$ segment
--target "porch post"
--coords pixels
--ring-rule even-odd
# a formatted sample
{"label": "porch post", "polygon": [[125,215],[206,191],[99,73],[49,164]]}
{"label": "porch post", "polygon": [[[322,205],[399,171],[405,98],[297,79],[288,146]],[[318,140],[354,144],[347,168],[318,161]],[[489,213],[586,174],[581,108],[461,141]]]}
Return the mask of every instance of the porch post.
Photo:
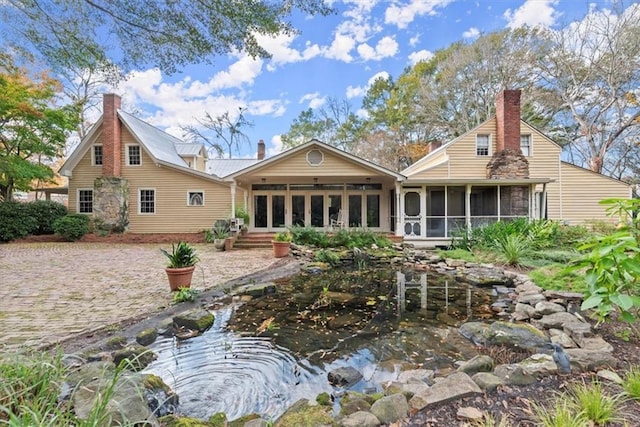
{"label": "porch post", "polygon": [[230,190],[231,194],[231,207],[230,218],[234,218],[235,216],[235,206],[236,184],[235,179],[231,184]]}
{"label": "porch post", "polygon": [[396,209],[396,217],[395,236],[404,236],[404,229],[402,226],[402,220],[404,213],[404,197],[402,197],[402,186],[400,182],[395,182],[395,188],[396,196],[394,201]]}
{"label": "porch post", "polygon": [[547,209],[546,187],[547,183],[543,183],[542,193],[541,197],[542,201],[541,202],[540,219],[546,219],[545,217],[545,213]]}
{"label": "porch post", "polygon": [[465,189],[465,223],[467,231],[467,234],[470,235],[471,229],[471,209],[470,205],[471,199],[471,195],[472,185],[470,184],[466,184]]}

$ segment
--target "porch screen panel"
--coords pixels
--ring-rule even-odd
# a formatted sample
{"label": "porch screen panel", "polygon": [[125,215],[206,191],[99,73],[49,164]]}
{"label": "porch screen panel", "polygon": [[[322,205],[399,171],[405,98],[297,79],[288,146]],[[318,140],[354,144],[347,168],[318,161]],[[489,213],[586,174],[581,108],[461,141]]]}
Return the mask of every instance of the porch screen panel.
{"label": "porch screen panel", "polygon": [[254,221],[255,227],[260,228],[267,228],[268,210],[268,199],[266,195],[254,195]]}
{"label": "porch screen panel", "polygon": [[432,187],[427,189],[427,225],[426,229],[427,233],[427,237],[445,237],[445,191],[444,187]]}
{"label": "porch screen panel", "polygon": [[349,195],[348,198],[349,210],[348,221],[349,227],[362,227],[362,195]]}
{"label": "porch screen panel", "polygon": [[466,202],[465,191],[465,186],[449,186],[447,189],[447,237],[458,235],[466,228],[466,221],[465,219],[466,211],[465,200]]}
{"label": "porch screen panel", "polygon": [[377,194],[366,195],[367,207],[367,227],[380,227],[380,196]]}
{"label": "porch screen panel", "polygon": [[272,227],[277,228],[281,228],[285,227],[285,195],[272,195]]}
{"label": "porch screen panel", "polygon": [[472,227],[476,227],[486,225],[494,222],[498,220],[497,203],[497,187],[481,186],[476,187],[472,187],[470,198],[471,202],[470,211],[471,209],[471,221]]}
{"label": "porch screen panel", "polygon": [[528,217],[529,211],[529,188],[525,186],[500,186],[500,214],[501,218],[507,218]]}
{"label": "porch screen panel", "polygon": [[292,195],[292,225],[297,226],[305,226],[305,195]]}

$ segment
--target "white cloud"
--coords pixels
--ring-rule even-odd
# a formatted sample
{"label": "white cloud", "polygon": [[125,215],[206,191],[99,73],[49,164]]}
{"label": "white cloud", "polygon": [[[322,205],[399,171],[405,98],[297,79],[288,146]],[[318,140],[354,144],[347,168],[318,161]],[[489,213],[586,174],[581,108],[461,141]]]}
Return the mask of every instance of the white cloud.
{"label": "white cloud", "polygon": [[398,28],[403,29],[407,27],[417,16],[428,15],[436,15],[436,8],[447,6],[452,0],[432,0],[428,1],[422,0],[410,0],[405,4],[400,4],[399,2],[395,2],[385,10],[385,23],[396,25]]}
{"label": "white cloud", "polygon": [[426,50],[421,50],[416,52],[412,52],[408,57],[410,64],[414,65],[419,62],[422,61],[426,61],[430,59],[434,56],[433,52]]}
{"label": "white cloud", "polygon": [[554,9],[558,4],[559,0],[526,0],[520,7],[514,10],[508,9],[504,12],[504,17],[507,21],[507,27],[514,28],[525,26],[538,27],[550,27],[554,25],[562,14]]}
{"label": "white cloud", "polygon": [[304,95],[300,98],[299,103],[303,103],[308,102],[308,106],[313,109],[317,108],[323,105],[326,101],[326,97],[321,97],[319,93],[317,92],[313,92],[315,93],[309,93]]}
{"label": "white cloud", "polygon": [[276,155],[282,152],[284,149],[281,137],[281,135],[274,135],[271,140],[269,145],[266,150],[266,157],[271,157]]}
{"label": "white cloud", "polygon": [[326,51],[325,55],[327,58],[339,60],[349,63],[354,59],[349,52],[355,47],[356,41],[352,37],[345,35],[337,33],[330,47]]}
{"label": "white cloud", "polygon": [[272,56],[269,61],[268,68],[271,72],[279,65],[306,61],[320,55],[323,50],[317,45],[307,41],[305,48],[301,51],[291,47],[296,37],[292,35],[285,34],[281,34],[276,37],[260,35],[256,35],[257,42],[266,49]]}
{"label": "white cloud", "polygon": [[348,85],[346,92],[346,97],[351,100],[352,98],[364,96],[369,89],[377,79],[388,79],[390,76],[388,72],[384,71],[377,73],[370,77],[365,86],[354,86]]}
{"label": "white cloud", "polygon": [[480,33],[480,32],[476,27],[472,27],[470,28],[462,34],[463,38],[468,39],[474,39],[478,37]]}
{"label": "white cloud", "polygon": [[365,60],[381,60],[384,58],[394,56],[398,51],[398,43],[391,37],[385,36],[376,44],[375,48],[365,43],[358,46],[357,50],[361,58]]}
{"label": "white cloud", "polygon": [[420,39],[421,36],[419,34],[414,36],[409,39],[409,45],[412,47],[414,47],[419,43]]}

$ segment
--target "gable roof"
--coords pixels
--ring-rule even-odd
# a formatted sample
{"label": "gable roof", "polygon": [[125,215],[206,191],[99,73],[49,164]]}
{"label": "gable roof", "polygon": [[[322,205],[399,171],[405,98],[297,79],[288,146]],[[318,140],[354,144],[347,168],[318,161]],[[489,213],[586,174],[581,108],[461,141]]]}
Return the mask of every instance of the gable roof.
{"label": "gable roof", "polygon": [[[129,131],[133,137],[145,150],[155,163],[178,169],[184,172],[223,183],[218,177],[190,168],[187,163],[180,155],[178,151],[180,146],[188,146],[193,145],[202,148],[201,144],[185,143],[179,139],[122,110],[118,110],[118,117],[122,123]],[[101,135],[103,118],[101,117],[60,168],[60,173],[65,176],[71,176],[72,171],[92,144],[96,142]]]}
{"label": "gable roof", "polygon": [[[177,152],[181,156],[199,156],[204,148],[204,144],[192,143],[181,142],[174,144]],[[204,156],[207,157],[207,152],[208,151],[204,150]]]}
{"label": "gable roof", "polygon": [[274,156],[243,168],[227,176],[226,179],[233,179],[240,175],[258,170],[273,164],[307,149],[312,146],[318,146],[338,156],[346,159],[366,168],[374,170],[379,173],[391,176],[395,178],[399,181],[404,181],[406,177],[394,171],[385,168],[342,150],[322,142],[316,139],[312,139],[305,143],[280,153]]}

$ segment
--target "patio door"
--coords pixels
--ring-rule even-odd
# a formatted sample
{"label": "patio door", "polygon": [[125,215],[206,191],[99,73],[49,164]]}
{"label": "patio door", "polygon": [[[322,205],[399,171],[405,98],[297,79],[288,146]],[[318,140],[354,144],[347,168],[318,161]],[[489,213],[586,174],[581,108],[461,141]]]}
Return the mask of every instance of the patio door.
{"label": "patio door", "polygon": [[286,208],[285,195],[283,194],[266,193],[268,194],[254,194],[254,220],[255,228],[264,231],[277,231],[285,228]]}

